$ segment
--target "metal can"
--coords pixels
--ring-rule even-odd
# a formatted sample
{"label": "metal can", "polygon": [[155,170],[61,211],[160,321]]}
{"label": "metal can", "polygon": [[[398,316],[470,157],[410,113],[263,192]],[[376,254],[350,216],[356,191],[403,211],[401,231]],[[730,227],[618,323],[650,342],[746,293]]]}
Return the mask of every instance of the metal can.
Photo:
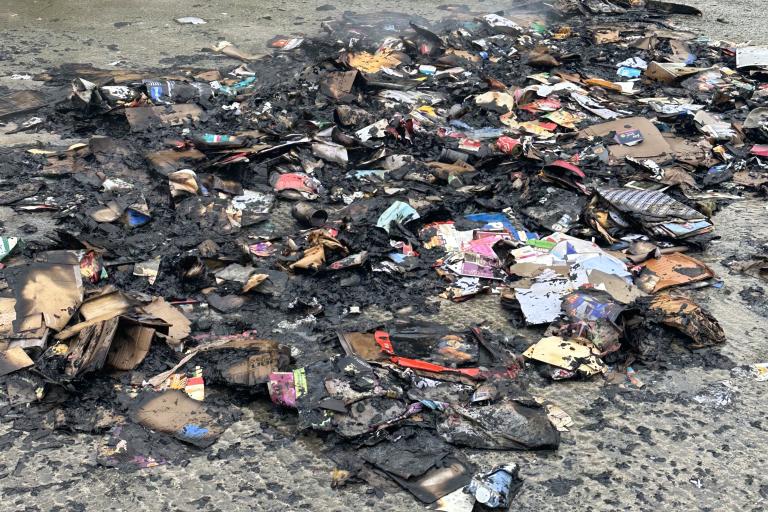
{"label": "metal can", "polygon": [[328,214],[326,210],[315,208],[312,204],[302,201],[294,204],[291,211],[293,217],[301,223],[307,226],[315,227],[319,227],[324,225],[328,219]]}

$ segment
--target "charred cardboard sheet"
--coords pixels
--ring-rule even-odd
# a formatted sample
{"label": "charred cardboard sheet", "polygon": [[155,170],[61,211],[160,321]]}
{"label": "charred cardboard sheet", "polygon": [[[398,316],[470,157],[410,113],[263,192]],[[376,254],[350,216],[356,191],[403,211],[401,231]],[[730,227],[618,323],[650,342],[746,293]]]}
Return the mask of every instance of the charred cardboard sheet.
{"label": "charred cardboard sheet", "polygon": [[13,323],[16,318],[16,310],[15,312],[16,299],[12,297],[0,297],[0,339],[8,339],[13,333]]}
{"label": "charred cardboard sheet", "polygon": [[169,390],[162,393],[147,392],[141,397],[131,413],[131,418],[136,422],[147,428],[170,435],[184,442],[200,447],[207,447],[214,443],[224,430],[206,410],[203,404],[188,397],[184,392],[177,390]]}
{"label": "charred cardboard sheet", "polygon": [[153,152],[146,155],[147,160],[149,161],[155,171],[164,176],[167,176],[173,172],[183,169],[193,167],[206,158],[205,154],[196,149],[189,149],[181,150],[167,149]]}
{"label": "charred cardboard sheet", "polygon": [[[60,65],[54,70],[37,74],[33,76],[33,80],[48,81],[55,79],[59,80],[63,78],[72,79],[78,77],[84,78],[100,85],[112,82],[121,83],[143,80],[149,73],[145,71],[117,69],[103,69],[97,68],[88,63],[68,63]],[[179,75],[178,79],[183,79],[183,75]]]}
{"label": "charred cardboard sheet", "polygon": [[125,115],[132,131],[145,131],[151,128],[161,126],[172,126],[184,124],[185,121],[199,121],[203,114],[203,110],[200,106],[193,104],[179,104],[171,106],[137,107],[125,109]]}
{"label": "charred cardboard sheet", "polygon": [[239,337],[223,342],[216,342],[196,348],[199,353],[194,363],[203,367],[205,380],[212,383],[218,382],[231,385],[250,387],[266,383],[271,373],[286,370],[290,362],[290,353],[289,348],[273,340],[245,337]]}
{"label": "charred cardboard sheet", "polygon": [[683,253],[674,253],[648,260],[643,264],[643,268],[635,283],[640,289],[647,293],[655,293],[668,288],[707,280],[715,277],[715,273],[705,264]]}
{"label": "charred cardboard sheet", "polygon": [[6,270],[6,278],[15,295],[16,301],[15,310],[17,316],[12,326],[15,332],[27,331],[45,326],[55,330],[60,330],[64,328],[83,299],[83,285],[79,261],[74,252],[61,251],[47,253],[47,262],[36,262],[24,267],[13,267]]}
{"label": "charred cardboard sheet", "polygon": [[353,101],[355,97],[352,93],[353,88],[358,78],[359,73],[356,69],[351,71],[329,73],[327,78],[320,84],[320,89],[323,94],[340,101],[347,102]]}
{"label": "charred cardboard sheet", "polygon": [[184,339],[188,337],[191,331],[191,321],[185,316],[181,310],[166,301],[161,297],[156,297],[148,304],[141,306],[139,310],[144,313],[147,317],[161,319],[169,325],[166,339],[170,345],[179,345]]}
{"label": "charred cardboard sheet", "polygon": [[759,278],[763,280],[768,280],[768,256],[762,255],[752,255],[749,259],[742,261],[736,261],[728,265],[730,268],[736,271]]}
{"label": "charred cardboard sheet", "polygon": [[65,375],[70,378],[75,378],[89,372],[95,371],[104,366],[119,323],[119,317],[112,318],[89,325],[77,333],[77,337],[69,342],[69,348],[67,354],[67,363]]}
{"label": "charred cardboard sheet", "polygon": [[47,96],[43,93],[39,91],[29,90],[19,90],[10,92],[4,95],[0,96],[0,120],[19,114],[30,112],[38,109],[49,103]]}
{"label": "charred cardboard sheet", "polygon": [[707,161],[712,146],[707,140],[693,141],[682,138],[673,134],[664,133],[663,137],[669,145],[671,149],[671,153],[674,157],[676,161],[685,163],[693,166],[704,165]]}
{"label": "charred cardboard sheet", "polygon": [[605,367],[597,357],[597,353],[591,347],[577,341],[563,339],[556,336],[552,336],[543,338],[523,352],[524,357],[551,365],[560,368],[573,371],[577,370],[587,375],[594,375],[605,371]]}
{"label": "charred cardboard sheet", "polygon": [[21,347],[0,347],[0,377],[7,375],[21,369],[27,368],[33,366],[34,362]]}
{"label": "charred cardboard sheet", "polygon": [[141,363],[149,352],[153,338],[155,334],[155,329],[141,324],[126,318],[122,318],[120,322],[118,329],[110,347],[106,360],[106,364],[112,368],[119,370],[133,370]]}
{"label": "charred cardboard sheet", "polygon": [[121,292],[106,288],[82,303],[78,313],[83,320],[64,329],[56,335],[56,339],[62,340],[67,348],[65,357],[67,362],[65,373],[66,378],[77,378],[87,373],[98,370],[106,365],[117,370],[132,370],[141,363],[149,351],[156,328],[168,327],[163,321],[140,321],[133,318],[136,302]]}
{"label": "charred cardboard sheet", "polygon": [[665,292],[654,296],[650,302],[649,316],[664,324],[677,329],[688,336],[692,341],[687,345],[691,348],[702,348],[724,343],[726,339],[724,331],[715,318],[708,312],[686,297],[674,295]]}
{"label": "charred cardboard sheet", "polygon": [[660,158],[669,156],[672,152],[672,148],[662,134],[650,120],[640,117],[624,118],[588,127],[580,132],[581,136],[605,137],[612,133],[617,134],[632,132],[639,132],[642,138],[640,142],[632,145],[614,144],[607,146],[611,157],[618,160],[630,156],[637,158]]}
{"label": "charred cardboard sheet", "polygon": [[95,296],[91,297],[84,302],[78,310],[78,314],[82,317],[82,321],[67,327],[59,332],[56,336],[57,339],[66,339],[78,334],[78,333],[87,328],[124,314],[131,310],[133,305],[126,296],[119,292],[114,291],[108,292]]}
{"label": "charred cardboard sheet", "polygon": [[374,333],[352,332],[338,332],[338,337],[342,347],[348,355],[357,355],[367,361],[372,361],[387,360],[389,357],[382,351],[382,347],[377,343]]}
{"label": "charred cardboard sheet", "polygon": [[97,295],[90,296],[81,306],[78,312],[86,321],[104,317],[111,317],[123,314],[130,310],[136,304],[130,298],[121,292],[112,289],[108,289]]}
{"label": "charred cardboard sheet", "polygon": [[678,63],[651,62],[645,71],[645,76],[653,80],[666,84],[672,84],[685,78],[699,73],[705,70],[705,68],[700,68]]}

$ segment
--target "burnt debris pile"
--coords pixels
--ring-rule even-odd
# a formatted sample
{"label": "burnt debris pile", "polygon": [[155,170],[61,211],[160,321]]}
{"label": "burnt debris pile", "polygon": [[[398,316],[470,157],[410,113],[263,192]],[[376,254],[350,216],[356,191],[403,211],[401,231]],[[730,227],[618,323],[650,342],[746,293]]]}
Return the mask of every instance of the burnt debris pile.
{"label": "burnt debris pile", "polygon": [[[659,1],[558,0],[526,2],[513,12],[480,13],[449,5],[441,23],[395,13],[345,15],[322,24],[323,36],[273,38],[268,55],[256,55],[223,40],[208,50],[223,63],[221,69],[103,70],[81,65],[64,66],[36,78],[50,84],[40,90],[9,92],[0,101],[0,119],[16,122],[18,132],[50,131],[75,142],[61,147],[35,145],[0,149],[0,207],[5,211],[0,244],[0,300],[2,416],[18,430],[59,430],[99,434],[98,463],[128,469],[179,463],[212,445],[250,402],[295,413],[297,429],[325,437],[335,486],[359,480],[395,482],[426,504],[438,502],[446,510],[507,509],[521,483],[516,464],[480,468],[466,456],[470,450],[555,450],[573,422],[559,405],[535,397],[534,388],[566,379],[602,379],[642,386],[635,371],[645,365],[680,365],[686,353],[714,351],[727,340],[718,322],[688,291],[722,282],[696,255],[718,234],[710,216],[724,203],[766,192],[768,145],[768,49],[710,40],[674,27],[669,14],[698,14],[691,8]],[[473,321],[459,327],[440,307],[462,308]],[[762,273],[758,256],[744,271]]]}

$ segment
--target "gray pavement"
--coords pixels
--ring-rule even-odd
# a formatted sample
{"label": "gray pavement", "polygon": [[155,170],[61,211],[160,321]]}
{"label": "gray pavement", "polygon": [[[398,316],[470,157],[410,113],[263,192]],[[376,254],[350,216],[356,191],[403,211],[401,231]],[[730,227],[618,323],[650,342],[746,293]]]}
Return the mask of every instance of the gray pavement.
{"label": "gray pavement", "polygon": [[[670,510],[759,511],[768,509],[768,463],[765,448],[768,425],[764,408],[767,385],[730,373],[729,366],[768,361],[768,322],[756,302],[746,303],[738,292],[757,283],[753,278],[730,274],[718,261],[740,251],[747,251],[768,240],[766,201],[748,200],[730,205],[713,218],[721,237],[701,258],[725,278],[725,287],[694,292],[722,323],[728,338],[721,360],[680,370],[641,370],[644,389],[608,387],[601,381],[565,382],[529,391],[556,401],[576,422],[555,453],[469,452],[470,457],[484,468],[503,461],[519,462],[525,482],[512,510],[531,511],[596,510]],[[206,455],[192,459],[186,467],[167,466],[126,474],[94,464],[96,436],[54,433],[42,439],[0,437],[0,490],[1,510],[289,511],[400,511],[424,509],[404,491],[378,496],[364,483],[333,491],[330,487],[332,464],[323,454],[322,441],[313,435],[296,435],[293,416],[261,400],[243,408],[243,419],[231,427]],[[223,62],[200,50],[224,37],[253,52],[264,51],[264,42],[275,34],[313,33],[321,19],[347,9],[361,12],[381,9],[382,4],[365,0],[350,6],[335,1],[336,11],[319,11],[315,8],[334,0],[275,2],[236,1],[199,3],[167,1],[3,1],[0,5],[0,85],[19,86],[6,78],[11,74],[40,71],[65,62],[89,62],[102,68],[117,60],[124,69],[173,65],[177,56],[193,56],[200,65]],[[768,43],[764,0],[686,0],[704,10],[704,18],[681,18],[676,21],[711,37]],[[459,304],[440,302],[442,320],[458,328],[482,318],[505,333],[513,332],[493,296]],[[387,1],[386,9],[434,16],[437,2]],[[179,26],[172,19],[189,14],[209,20],[206,26]],[[504,6],[502,2],[467,2],[488,12]],[[0,422],[0,436],[10,431]],[[709,396],[727,397],[716,403]]]}
{"label": "gray pavement", "polygon": [[[173,65],[177,56],[195,56],[201,65],[222,60],[200,51],[223,39],[230,40],[246,50],[257,53],[266,51],[265,42],[276,34],[310,34],[318,32],[320,21],[345,11],[374,12],[384,9],[435,18],[441,18],[446,12],[434,9],[444,1],[415,2],[400,0],[382,2],[363,0],[348,2],[329,0],[296,0],[289,2],[234,0],[203,2],[181,2],[169,0],[138,0],[119,2],[106,0],[5,0],[0,3],[0,31],[3,35],[3,44],[0,50],[0,76],[13,73],[34,72],[65,62],[85,62],[101,68],[119,60],[117,67],[128,69]],[[760,0],[678,0],[704,10],[704,18],[679,17],[678,21],[714,38],[753,40],[757,43],[768,43],[768,31],[765,26],[764,2]],[[515,1],[463,1],[474,10],[490,12],[514,6]],[[197,16],[209,21],[204,25],[179,25],[173,20],[182,16]],[[333,5],[335,10],[316,10],[323,5]]]}

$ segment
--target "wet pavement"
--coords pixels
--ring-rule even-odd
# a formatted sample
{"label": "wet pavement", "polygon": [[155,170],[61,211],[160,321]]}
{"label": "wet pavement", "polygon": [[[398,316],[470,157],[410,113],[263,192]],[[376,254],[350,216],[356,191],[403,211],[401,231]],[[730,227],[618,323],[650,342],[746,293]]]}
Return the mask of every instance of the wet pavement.
{"label": "wet pavement", "polygon": [[[731,203],[712,218],[720,237],[698,257],[724,278],[724,287],[700,289],[691,294],[718,318],[729,340],[714,356],[686,368],[641,367],[642,388],[610,386],[600,381],[565,381],[536,390],[536,395],[556,401],[575,421],[556,452],[544,453],[472,451],[469,458],[485,466],[508,462],[520,463],[525,483],[513,506],[514,510],[561,510],[576,504],[589,510],[764,510],[768,501],[767,457],[763,448],[768,423],[763,414],[765,384],[731,371],[732,367],[768,360],[768,324],[758,296],[745,296],[742,291],[759,283],[754,278],[732,273],[720,262],[729,255],[751,251],[768,240],[768,211],[762,198]],[[273,407],[266,398],[243,407],[241,417],[203,456],[191,458],[188,464],[126,473],[96,465],[94,436],[51,431],[43,437],[12,431],[8,425],[0,425],[0,494],[7,510],[131,510],[339,510],[422,510],[422,506],[404,491],[379,494],[365,483],[331,490],[331,464],[323,452],[322,440],[311,434],[297,434],[295,414]],[[271,11],[267,20],[252,15],[250,2],[219,3],[214,7],[180,8],[176,3],[154,2],[141,14],[133,6],[91,1],[86,18],[81,2],[8,2],[0,8],[0,29],[9,36],[0,61],[0,74],[39,71],[63,62],[91,62],[100,67],[119,60],[125,68],[183,63],[205,66],[218,58],[197,51],[223,37],[237,42],[238,46],[256,51],[274,34],[316,30],[317,21],[335,13],[316,10],[323,2],[302,2]],[[685,25],[712,36],[768,42],[768,37],[755,28],[757,2],[730,2],[727,8],[714,1],[689,2],[705,10],[704,20],[683,18]],[[460,330],[482,317],[487,327],[512,336],[516,332],[498,312],[498,297],[488,296],[457,304],[435,298],[431,303],[439,312],[431,318]],[[179,15],[198,15],[210,20],[208,26],[176,26],[172,20]],[[17,221],[10,209],[0,208],[0,219],[10,231]],[[28,135],[0,137],[3,144],[29,143]],[[416,14],[434,13],[430,5],[418,5]],[[389,8],[403,11],[409,3],[394,2]],[[489,3],[480,2],[482,10],[493,11]],[[42,217],[39,233],[44,233],[46,220]],[[34,134],[46,143],[57,140]],[[382,321],[392,313],[380,311]],[[4,78],[1,85],[17,86]],[[355,5],[360,10],[377,6]]]}

